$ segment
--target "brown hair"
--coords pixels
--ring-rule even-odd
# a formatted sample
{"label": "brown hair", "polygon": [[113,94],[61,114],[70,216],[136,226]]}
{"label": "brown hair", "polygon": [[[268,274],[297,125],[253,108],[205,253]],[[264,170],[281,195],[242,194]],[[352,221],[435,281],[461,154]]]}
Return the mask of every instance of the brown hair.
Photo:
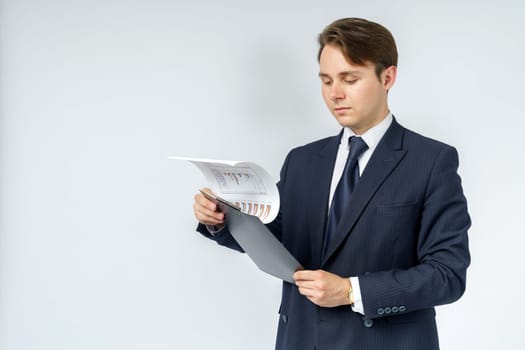
{"label": "brown hair", "polygon": [[369,62],[375,65],[375,71],[378,78],[385,68],[392,66],[397,66],[397,62],[398,56],[395,41],[389,30],[377,23],[359,18],[344,18],[335,21],[325,28],[318,38],[319,46],[318,59],[319,61],[323,49],[327,45],[333,45],[340,48],[346,59],[351,63],[359,65],[364,65]]}

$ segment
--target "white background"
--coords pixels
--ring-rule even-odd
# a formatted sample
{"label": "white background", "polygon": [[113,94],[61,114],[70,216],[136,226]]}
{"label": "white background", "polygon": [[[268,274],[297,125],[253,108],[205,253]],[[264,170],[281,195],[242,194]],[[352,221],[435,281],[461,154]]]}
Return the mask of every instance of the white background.
{"label": "white background", "polygon": [[524,167],[523,107],[525,8],[522,1],[276,1],[224,1],[24,0],[2,0],[0,12],[0,350],[65,349],[273,349],[280,295],[280,282],[260,272],[246,256],[219,247],[194,232],[196,222],[192,214],[193,193],[204,184],[202,176],[192,165],[167,159],[168,154],[254,161],[267,168],[276,180],[285,154],[294,146],[337,133],[339,128],[322,103],[318,78],[316,35],[330,22],[341,17],[365,17],[388,26],[396,38],[400,54],[398,82],[390,94],[390,107],[402,125],[458,147],[461,173],[473,221],[470,236],[472,259],[466,295],[457,303],[437,309],[442,349],[523,349],[524,233],[523,225]]}

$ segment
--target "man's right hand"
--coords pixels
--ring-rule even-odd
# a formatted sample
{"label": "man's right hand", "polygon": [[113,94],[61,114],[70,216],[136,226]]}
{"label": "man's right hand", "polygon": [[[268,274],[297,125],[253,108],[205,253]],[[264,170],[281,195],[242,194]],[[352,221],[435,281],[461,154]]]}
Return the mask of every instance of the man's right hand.
{"label": "man's right hand", "polygon": [[[224,226],[224,213],[220,212],[217,205],[199,192],[194,197],[194,205],[193,203],[194,214],[197,219],[201,224],[209,226],[214,226],[218,229]],[[205,188],[204,191],[213,192],[209,189]]]}

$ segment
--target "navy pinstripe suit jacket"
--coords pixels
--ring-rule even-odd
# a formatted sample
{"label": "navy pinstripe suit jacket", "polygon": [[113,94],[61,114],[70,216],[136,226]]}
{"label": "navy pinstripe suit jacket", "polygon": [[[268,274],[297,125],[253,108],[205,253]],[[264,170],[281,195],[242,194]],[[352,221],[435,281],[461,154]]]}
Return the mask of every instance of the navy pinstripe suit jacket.
{"label": "navy pinstripe suit jacket", "polygon": [[[278,218],[267,226],[307,270],[323,269],[344,277],[359,276],[365,315],[353,312],[350,306],[331,308],[318,307],[299,293],[295,285],[284,282],[283,286],[276,349],[295,350],[315,349],[319,350],[368,349],[430,350],[439,348],[435,319],[434,306],[454,302],[464,293],[466,279],[466,271],[470,261],[467,233],[470,221],[460,179],[457,173],[458,155],[454,148],[405,129],[394,120],[378,145],[363,173],[346,212],[330,242],[324,261],[321,256],[328,207],[329,189],[340,137],[336,136],[320,140],[292,150],[288,155],[282,168],[279,186],[281,207]],[[201,225],[198,231],[221,244],[242,251],[226,229],[212,237]]]}

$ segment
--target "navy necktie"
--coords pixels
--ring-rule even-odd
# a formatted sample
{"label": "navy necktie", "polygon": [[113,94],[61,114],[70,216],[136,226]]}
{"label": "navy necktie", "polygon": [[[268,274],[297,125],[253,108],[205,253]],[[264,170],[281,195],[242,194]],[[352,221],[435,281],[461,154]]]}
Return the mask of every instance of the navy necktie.
{"label": "navy necktie", "polygon": [[326,255],[330,241],[334,234],[338,224],[347,206],[351,196],[359,180],[359,170],[358,159],[368,148],[367,144],[360,137],[352,136],[349,141],[350,149],[343,173],[334,193],[329,213],[327,226],[324,239],[323,250],[323,259]]}

